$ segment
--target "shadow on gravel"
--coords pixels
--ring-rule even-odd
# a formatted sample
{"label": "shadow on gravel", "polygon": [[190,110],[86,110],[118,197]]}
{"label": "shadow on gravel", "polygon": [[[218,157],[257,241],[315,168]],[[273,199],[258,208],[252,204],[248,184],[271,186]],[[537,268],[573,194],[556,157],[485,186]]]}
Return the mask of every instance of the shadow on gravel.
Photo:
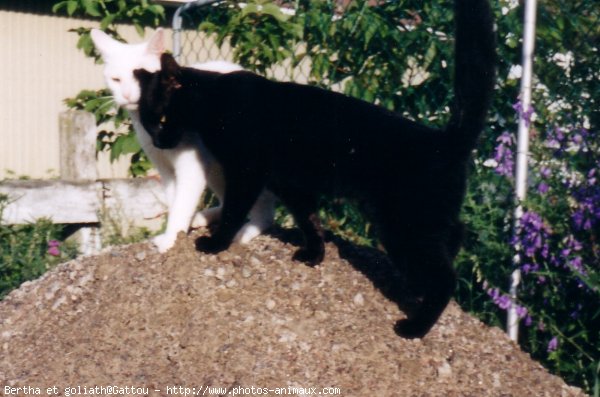
{"label": "shadow on gravel", "polygon": [[[417,304],[414,295],[407,284],[405,274],[391,262],[384,252],[375,248],[357,245],[334,235],[327,230],[325,239],[336,246],[340,257],[348,262],[358,271],[365,275],[378,290],[389,300],[397,304],[400,310],[405,313],[409,313]],[[276,226],[269,230],[267,234],[285,243],[297,246],[301,246],[303,242],[303,237],[300,229],[286,229]]]}

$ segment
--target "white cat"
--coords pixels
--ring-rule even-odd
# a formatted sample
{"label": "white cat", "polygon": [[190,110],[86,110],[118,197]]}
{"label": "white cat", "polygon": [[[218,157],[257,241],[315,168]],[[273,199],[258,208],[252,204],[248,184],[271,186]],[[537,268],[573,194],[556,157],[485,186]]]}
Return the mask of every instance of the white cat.
{"label": "white cat", "polygon": [[[195,227],[207,226],[219,219],[224,191],[224,179],[221,168],[199,139],[197,134],[191,134],[174,149],[163,150],[155,148],[148,133],[144,129],[140,121],[137,104],[140,97],[139,84],[132,73],[136,69],[145,69],[152,72],[160,69],[160,56],[164,51],[164,31],[159,28],[147,42],[136,44],[125,44],[117,41],[100,30],[92,29],[91,36],[94,44],[104,60],[104,77],[117,105],[126,109],[130,115],[137,138],[144,151],[159,173],[165,190],[168,207],[168,218],[166,232],[153,238],[153,242],[160,252],[165,252],[173,246],[180,231],[187,232],[190,226]],[[266,190],[258,199],[249,215],[249,221],[238,233],[235,240],[243,244],[247,243],[272,225],[274,214],[274,196]],[[201,195],[207,184],[219,199],[220,206],[195,213]],[[224,61],[216,61],[193,65],[197,68],[224,73],[241,70],[241,66]]]}

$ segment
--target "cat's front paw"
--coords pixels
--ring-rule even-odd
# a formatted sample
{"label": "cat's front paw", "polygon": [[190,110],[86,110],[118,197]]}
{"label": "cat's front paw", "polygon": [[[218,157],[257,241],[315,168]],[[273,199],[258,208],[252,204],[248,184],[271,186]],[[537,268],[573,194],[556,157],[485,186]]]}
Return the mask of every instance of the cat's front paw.
{"label": "cat's front paw", "polygon": [[174,246],[176,240],[176,236],[168,235],[166,233],[154,237],[152,240],[153,243],[157,248],[160,253],[164,253]]}
{"label": "cat's front paw", "polygon": [[214,237],[203,236],[196,239],[195,244],[197,250],[210,254],[215,254],[227,249],[229,245],[228,243]]}
{"label": "cat's front paw", "polygon": [[292,258],[293,260],[298,261],[305,263],[310,266],[315,266],[321,263],[324,258],[324,250],[319,249],[299,248],[294,254]]}

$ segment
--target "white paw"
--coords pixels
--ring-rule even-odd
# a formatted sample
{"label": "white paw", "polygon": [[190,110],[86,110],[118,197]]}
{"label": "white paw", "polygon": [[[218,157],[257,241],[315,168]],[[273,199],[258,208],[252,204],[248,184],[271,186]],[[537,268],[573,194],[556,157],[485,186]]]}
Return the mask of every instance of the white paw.
{"label": "white paw", "polygon": [[194,218],[192,219],[191,226],[193,228],[205,227],[210,225],[214,223],[219,219],[221,212],[221,207],[213,207],[208,209],[201,211],[195,214]]}
{"label": "white paw", "polygon": [[261,234],[261,229],[254,225],[247,223],[238,231],[233,241],[243,244],[247,244],[253,239]]}
{"label": "white paw", "polygon": [[177,236],[169,235],[165,233],[154,237],[152,240],[153,243],[157,248],[160,253],[164,253],[174,246],[176,239]]}

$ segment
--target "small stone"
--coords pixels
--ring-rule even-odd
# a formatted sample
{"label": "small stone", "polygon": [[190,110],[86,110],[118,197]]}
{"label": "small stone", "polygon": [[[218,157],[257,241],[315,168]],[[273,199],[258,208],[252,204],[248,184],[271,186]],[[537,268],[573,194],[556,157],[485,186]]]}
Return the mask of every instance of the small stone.
{"label": "small stone", "polygon": [[217,270],[216,275],[215,277],[220,280],[224,280],[225,276],[225,269],[223,267],[219,267]]}
{"label": "small stone", "polygon": [[56,310],[59,307],[66,302],[66,300],[65,296],[61,296],[61,297],[57,299],[54,303],[51,308],[52,310]]}
{"label": "small stone", "polygon": [[246,267],[245,266],[242,270],[242,277],[244,278],[248,278],[252,276],[252,271]]}
{"label": "small stone", "polygon": [[452,369],[449,363],[445,361],[437,369],[437,371],[438,377],[443,378],[447,378],[451,376],[452,374]]}
{"label": "small stone", "polygon": [[222,262],[226,262],[231,261],[232,257],[232,256],[229,252],[225,251],[221,251],[223,252],[219,252],[217,255],[218,260]]}
{"label": "small stone", "polygon": [[232,288],[236,286],[237,286],[237,281],[234,279],[229,280],[225,285],[229,288]]}
{"label": "small stone", "polygon": [[145,251],[142,251],[135,254],[135,259],[139,261],[142,261],[146,259],[146,255],[147,255]]}
{"label": "small stone", "polygon": [[364,298],[362,294],[363,293],[358,293],[354,296],[353,300],[354,304],[358,306],[363,306],[365,301],[364,302]]}
{"label": "small stone", "polygon": [[279,342],[284,343],[294,342],[296,340],[297,336],[295,333],[288,331],[284,331],[281,335],[279,339]]}
{"label": "small stone", "polygon": [[301,297],[297,296],[291,298],[290,302],[292,306],[299,307],[301,306],[303,301]]}
{"label": "small stone", "polygon": [[272,310],[275,308],[276,304],[275,300],[269,299],[266,301],[266,305],[267,309]]}

